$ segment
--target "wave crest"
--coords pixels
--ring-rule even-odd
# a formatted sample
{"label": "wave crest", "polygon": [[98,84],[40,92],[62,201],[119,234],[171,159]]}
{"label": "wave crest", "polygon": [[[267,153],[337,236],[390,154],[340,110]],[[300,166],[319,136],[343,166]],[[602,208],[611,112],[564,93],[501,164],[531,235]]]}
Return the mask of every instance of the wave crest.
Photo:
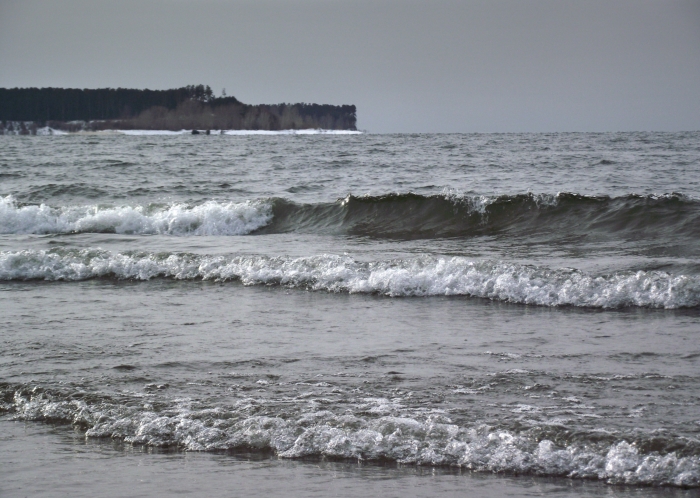
{"label": "wave crest", "polygon": [[495,235],[529,236],[548,235],[557,237],[614,235],[632,238],[650,238],[687,236],[694,237],[700,236],[700,202],[680,194],[609,196],[589,196],[571,193],[547,194],[528,194],[493,196],[467,196],[446,192],[440,195],[425,196],[413,193],[376,196],[348,196],[333,203],[299,204],[283,199],[273,199],[273,218],[269,224],[260,228],[260,233],[301,232],[346,234],[353,235],[412,239],[421,238],[486,236]]}
{"label": "wave crest", "polygon": [[239,281],[246,285],[278,285],[319,291],[378,294],[393,297],[426,296],[470,296],[515,303],[551,306],[573,306],[602,308],[641,307],[672,308],[700,306],[700,277],[670,274],[662,271],[622,271],[607,275],[590,275],[574,269],[554,269],[497,261],[474,261],[461,257],[443,257],[427,256],[371,262],[359,262],[347,256],[327,255],[300,258],[253,256],[206,256],[186,254],[157,254],[141,252],[114,253],[100,250],[57,250],[31,250],[0,253],[0,281],[20,280],[75,281],[98,278],[146,280],[157,278],[189,280]]}
{"label": "wave crest", "polygon": [[11,195],[0,199],[0,233],[38,234],[84,232],[110,232],[136,234],[200,235],[243,235],[255,232],[263,234],[297,232],[358,235],[362,236],[406,238],[462,237],[503,234],[517,236],[551,235],[558,237],[612,235],[633,238],[655,238],[700,237],[700,202],[679,194],[616,197],[579,195],[569,193],[490,196],[465,196],[448,193],[426,196],[411,193],[359,197],[350,195],[335,202],[301,204],[280,198],[253,200],[239,203],[210,201],[192,206],[184,204],[108,207],[91,205],[54,208],[46,205],[19,205]]}
{"label": "wave crest", "polygon": [[[610,444],[555,443],[548,439],[539,440],[526,432],[521,433],[487,426],[460,427],[443,413],[430,412],[412,413],[404,407],[384,398],[366,398],[358,400],[340,416],[329,410],[314,411],[306,399],[285,399],[285,418],[276,416],[272,405],[261,399],[243,398],[226,407],[202,407],[186,399],[167,402],[161,412],[138,403],[126,404],[107,399],[94,403],[77,400],[69,400],[43,393],[34,395],[11,387],[2,394],[10,401],[0,406],[1,411],[9,412],[15,420],[69,422],[86,430],[87,437],[120,439],[132,444],[162,447],[177,447],[192,451],[252,450],[271,451],[283,458],[320,457],[361,460],[390,460],[408,464],[461,467],[481,472],[499,472],[577,478],[600,479],[612,484],[659,485],[686,487],[700,487],[700,457],[695,454],[681,456],[676,453],[643,453],[636,445],[620,439]],[[253,415],[251,407],[261,407],[270,415]]]}
{"label": "wave crest", "polygon": [[194,206],[182,204],[139,206],[100,207],[96,205],[53,208],[44,204],[38,205],[19,205],[11,195],[0,199],[0,233],[13,234],[92,233],[193,235],[245,235],[269,223],[272,217],[271,204],[260,201],[251,201],[240,203],[222,203],[210,201]]}

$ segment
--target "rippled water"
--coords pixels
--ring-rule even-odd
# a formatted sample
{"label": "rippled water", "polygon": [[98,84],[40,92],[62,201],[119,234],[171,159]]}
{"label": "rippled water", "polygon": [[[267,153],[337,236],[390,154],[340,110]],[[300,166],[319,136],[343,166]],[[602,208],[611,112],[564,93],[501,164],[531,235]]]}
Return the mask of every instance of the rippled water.
{"label": "rippled water", "polygon": [[[430,493],[522,494],[536,481],[542,494],[557,496],[563,482],[578,483],[563,494],[598,495],[615,483],[619,493],[694,493],[700,485],[700,346],[700,133],[628,133],[622,134],[171,136],[81,135],[0,139],[0,419],[18,456],[2,461],[6,469],[22,469],[38,450],[50,473],[64,474],[66,465],[48,455],[73,448],[77,438],[106,463],[145,449],[220,455],[181,467],[178,476],[210,472],[219,460],[267,462],[248,475],[254,481],[289,472],[324,490],[329,473],[351,479],[349,488],[373,494],[372,474],[351,470],[361,461],[397,489],[408,486]],[[52,423],[53,449],[36,449],[37,428],[16,432],[18,423]],[[14,472],[13,492],[51,493],[30,487],[31,471]],[[164,476],[173,471],[160,456],[139,452]],[[310,459],[327,467],[310,477],[304,469]],[[76,458],[76,473],[96,466]],[[429,484],[420,475],[437,468]],[[121,445],[106,452],[104,440]]]}

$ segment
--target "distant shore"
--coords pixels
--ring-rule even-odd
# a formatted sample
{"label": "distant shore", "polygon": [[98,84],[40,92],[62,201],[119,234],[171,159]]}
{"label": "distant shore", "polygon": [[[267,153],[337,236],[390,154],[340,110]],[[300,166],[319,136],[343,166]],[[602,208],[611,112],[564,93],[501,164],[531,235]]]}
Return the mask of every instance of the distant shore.
{"label": "distant shore", "polygon": [[234,97],[223,95],[216,98],[208,86],[192,85],[178,89],[162,90],[113,89],[12,88],[0,88],[0,134],[12,134],[27,135],[106,131],[111,130],[128,131],[169,131],[179,133],[183,130],[238,130],[243,131],[330,130],[356,131],[356,107],[352,105],[335,105],[302,103],[260,104],[256,105],[244,104]]}
{"label": "distant shore", "polygon": [[359,135],[364,133],[363,131],[351,130],[307,129],[265,130],[213,130],[191,129],[174,130],[134,129],[115,129],[93,130],[88,129],[73,131],[65,131],[59,128],[53,128],[46,126],[41,127],[31,122],[11,122],[12,127],[0,126],[0,136],[50,136],[73,135],[109,135],[114,134],[132,136],[162,136],[185,135],[218,135],[237,136],[260,135]]}

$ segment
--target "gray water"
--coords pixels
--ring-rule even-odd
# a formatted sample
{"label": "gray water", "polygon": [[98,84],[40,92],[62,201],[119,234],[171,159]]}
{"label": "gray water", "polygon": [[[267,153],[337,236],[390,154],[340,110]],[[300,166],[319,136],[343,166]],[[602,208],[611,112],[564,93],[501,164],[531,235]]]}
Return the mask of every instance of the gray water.
{"label": "gray water", "polygon": [[1,138],[0,151],[0,448],[3,496],[144,495],[170,490],[205,494],[306,495],[603,496],[692,496],[700,485],[700,345],[700,133],[627,133],[613,134],[209,136],[121,136],[112,134]]}

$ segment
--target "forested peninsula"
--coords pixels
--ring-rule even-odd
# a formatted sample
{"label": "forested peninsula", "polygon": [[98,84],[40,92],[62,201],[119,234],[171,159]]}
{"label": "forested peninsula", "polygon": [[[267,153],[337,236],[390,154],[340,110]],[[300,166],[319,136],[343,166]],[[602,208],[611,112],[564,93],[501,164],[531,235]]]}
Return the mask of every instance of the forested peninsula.
{"label": "forested peninsula", "polygon": [[0,134],[18,134],[29,135],[54,130],[69,132],[115,130],[300,130],[305,129],[356,130],[356,107],[352,105],[324,105],[303,103],[268,105],[247,105],[230,96],[215,97],[209,86],[191,85],[185,87],[167,90],[144,90],[116,88],[90,89],[36,88],[0,88]]}

